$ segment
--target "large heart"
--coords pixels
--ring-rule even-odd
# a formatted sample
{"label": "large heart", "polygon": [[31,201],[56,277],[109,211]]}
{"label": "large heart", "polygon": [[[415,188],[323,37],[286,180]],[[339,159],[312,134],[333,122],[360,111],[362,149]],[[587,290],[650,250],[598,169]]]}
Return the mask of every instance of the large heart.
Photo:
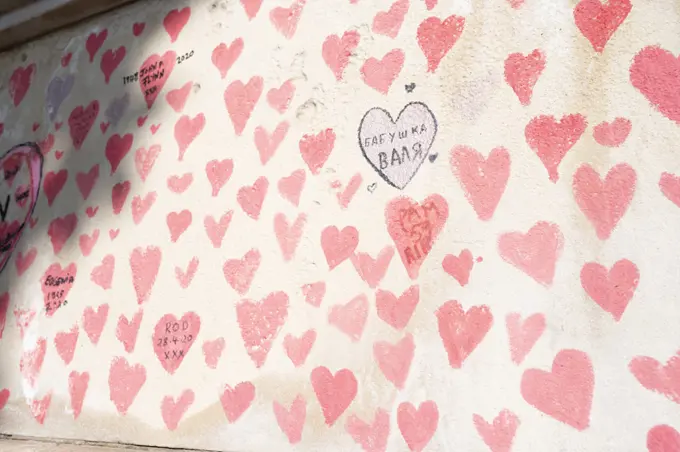
{"label": "large heart", "polygon": [[0,169],[4,183],[0,181],[0,273],[4,269],[22,235],[23,230],[32,213],[37,201],[42,175],[43,157],[38,146],[34,143],[26,143],[15,146],[0,158]]}
{"label": "large heart", "polygon": [[427,156],[437,132],[437,121],[430,109],[423,102],[413,102],[406,105],[399,114],[395,122],[388,111],[378,107],[369,110],[364,116],[359,127],[359,143],[364,156],[383,179],[391,185],[402,190],[414,176]]}

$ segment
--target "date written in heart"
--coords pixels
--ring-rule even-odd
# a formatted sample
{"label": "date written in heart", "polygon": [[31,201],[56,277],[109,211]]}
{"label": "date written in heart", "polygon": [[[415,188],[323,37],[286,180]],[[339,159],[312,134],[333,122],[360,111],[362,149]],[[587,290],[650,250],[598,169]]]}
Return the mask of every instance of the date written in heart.
{"label": "date written in heart", "polygon": [[[165,65],[162,60],[159,60],[151,63],[143,67],[137,72],[131,75],[123,76],[123,84],[125,85],[136,82],[141,81],[143,87],[146,91],[147,86],[153,82],[163,78],[165,75]],[[181,55],[176,56],[177,64],[181,64],[194,56],[194,52],[192,49],[191,51]],[[144,94],[150,95],[154,93],[152,91]],[[154,90],[157,88],[152,86],[149,90]]]}
{"label": "date written in heart", "polygon": [[180,320],[182,321],[168,322],[165,323],[165,333],[160,337],[156,337],[156,347],[163,350],[163,360],[183,360],[185,352],[194,340],[195,338],[191,331],[190,325],[187,320]]}
{"label": "date written in heart", "polygon": [[429,152],[437,132],[437,121],[430,109],[423,102],[413,102],[406,105],[395,121],[385,109],[377,107],[370,110],[364,115],[359,127],[359,143],[364,156],[378,174],[389,184],[399,189],[403,189],[416,174]]}

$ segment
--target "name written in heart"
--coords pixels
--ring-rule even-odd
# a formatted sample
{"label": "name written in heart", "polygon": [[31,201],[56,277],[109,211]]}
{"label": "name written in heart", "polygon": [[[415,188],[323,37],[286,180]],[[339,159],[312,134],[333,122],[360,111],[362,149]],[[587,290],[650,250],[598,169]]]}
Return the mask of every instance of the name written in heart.
{"label": "name written in heart", "polygon": [[[153,86],[147,90],[147,86],[153,82],[163,78],[165,75],[165,66],[162,60],[151,62],[151,63],[143,67],[139,71],[127,76],[123,76],[123,84],[125,85],[139,81],[141,79],[142,86],[145,90],[145,95],[151,95],[157,90],[157,86]],[[194,51],[192,50],[182,55],[176,56],[177,64],[180,64],[194,56]]]}
{"label": "name written in heart", "polygon": [[395,121],[386,110],[377,107],[370,110],[364,115],[359,127],[359,143],[364,156],[379,175],[388,183],[398,189],[403,189],[416,174],[429,152],[437,132],[437,123],[433,114],[425,104],[420,102],[413,102],[406,105]]}
{"label": "name written in heart", "polygon": [[431,201],[425,203],[421,206],[413,206],[403,209],[399,213],[398,222],[405,236],[409,237],[410,244],[406,245],[402,251],[408,265],[423,259],[431,250],[433,242],[433,229],[437,219],[440,215],[440,211],[435,203]]}
{"label": "name written in heart", "polygon": [[[163,348],[163,360],[182,360],[184,357],[184,353],[195,338],[191,333],[190,325],[187,319],[173,322],[166,322],[163,336],[157,337],[157,348]],[[177,349],[178,344],[187,344],[184,346],[180,345]]]}
{"label": "name written in heart", "polygon": [[68,305],[67,297],[74,283],[77,269],[74,263],[62,269],[59,264],[54,264],[47,269],[42,279],[42,288],[44,305],[47,316],[50,316],[62,307]]}

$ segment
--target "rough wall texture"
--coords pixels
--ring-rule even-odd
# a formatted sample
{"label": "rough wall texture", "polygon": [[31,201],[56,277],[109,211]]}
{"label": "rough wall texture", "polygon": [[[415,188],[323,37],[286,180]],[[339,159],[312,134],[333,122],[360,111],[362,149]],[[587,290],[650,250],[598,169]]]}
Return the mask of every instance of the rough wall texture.
{"label": "rough wall texture", "polygon": [[3,433],[231,451],[313,450],[418,451],[680,451],[680,347],[677,240],[680,215],[680,164],[677,155],[680,114],[680,8],[675,0],[401,0],[287,0],[175,1],[145,1],[0,57],[1,226],[0,325],[0,429]]}

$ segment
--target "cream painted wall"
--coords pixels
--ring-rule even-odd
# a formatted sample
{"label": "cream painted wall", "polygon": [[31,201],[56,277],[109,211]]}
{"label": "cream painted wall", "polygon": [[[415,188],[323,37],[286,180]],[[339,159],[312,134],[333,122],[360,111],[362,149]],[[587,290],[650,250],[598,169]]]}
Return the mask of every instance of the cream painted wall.
{"label": "cream painted wall", "polygon": [[680,116],[680,9],[673,0],[553,0],[398,0],[394,3],[365,0],[284,0],[145,1],[0,56],[0,147],[3,153],[0,301],[0,432],[8,434],[234,451],[309,450],[422,451],[680,451],[680,349],[677,232],[680,222],[680,164],[677,156]]}

